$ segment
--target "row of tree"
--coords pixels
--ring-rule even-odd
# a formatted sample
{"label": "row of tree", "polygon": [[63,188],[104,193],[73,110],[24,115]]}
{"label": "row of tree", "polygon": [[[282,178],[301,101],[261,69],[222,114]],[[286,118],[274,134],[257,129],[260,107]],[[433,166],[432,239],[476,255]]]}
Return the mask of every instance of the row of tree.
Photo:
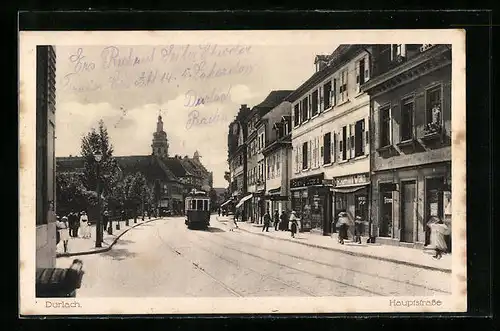
{"label": "row of tree", "polygon": [[[98,208],[98,190],[101,195],[101,211],[106,209],[113,213],[124,210],[134,213],[146,206],[152,206],[155,198],[153,190],[149,187],[143,174],[138,172],[124,176],[113,156],[113,148],[106,127],[101,119],[97,130],[94,128],[81,139],[81,155],[84,160],[84,172],[56,172],[56,203],[58,215],[64,215],[71,211],[79,211],[84,210],[88,212]],[[102,155],[101,161],[97,161],[95,157],[96,153]]]}

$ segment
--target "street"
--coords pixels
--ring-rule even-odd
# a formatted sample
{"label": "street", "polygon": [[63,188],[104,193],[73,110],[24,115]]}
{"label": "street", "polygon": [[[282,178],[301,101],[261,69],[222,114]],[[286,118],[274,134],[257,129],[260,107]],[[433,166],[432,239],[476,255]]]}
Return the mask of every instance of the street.
{"label": "street", "polygon": [[[76,257],[83,261],[85,273],[82,286],[77,293],[77,297],[247,297],[292,296],[397,296],[405,295],[426,296],[449,294],[451,290],[451,274],[346,254],[297,244],[256,235],[241,230],[229,231],[230,225],[216,220],[216,216],[212,216],[211,225],[208,231],[186,229],[183,217],[167,217],[135,227],[122,236],[109,252]],[[57,258],[58,267],[68,267],[74,257]]]}

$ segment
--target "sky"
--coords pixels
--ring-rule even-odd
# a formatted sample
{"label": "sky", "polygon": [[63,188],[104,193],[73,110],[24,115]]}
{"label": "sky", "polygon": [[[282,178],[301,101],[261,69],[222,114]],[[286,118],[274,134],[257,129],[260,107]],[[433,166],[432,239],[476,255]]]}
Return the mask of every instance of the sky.
{"label": "sky", "polygon": [[214,175],[214,187],[227,187],[223,172],[228,171],[227,158],[227,126],[235,117],[241,104],[247,104],[250,108],[262,101],[273,90],[294,90],[314,73],[314,59],[316,54],[330,54],[338,45],[327,42],[323,44],[310,44],[306,46],[228,45],[207,44],[193,45],[188,44],[125,46],[56,46],[57,65],[56,69],[57,107],[56,126],[57,130],[56,156],[79,155],[81,138],[102,119],[108,129],[115,156],[151,154],[151,144],[159,113],[162,117],[169,142],[169,155],[192,155],[199,150],[203,163]]}

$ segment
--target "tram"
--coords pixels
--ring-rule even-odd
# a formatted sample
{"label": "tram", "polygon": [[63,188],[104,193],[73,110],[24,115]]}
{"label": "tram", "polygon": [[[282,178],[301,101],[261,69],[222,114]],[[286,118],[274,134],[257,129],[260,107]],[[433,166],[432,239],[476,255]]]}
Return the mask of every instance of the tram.
{"label": "tram", "polygon": [[185,203],[185,217],[186,215],[185,223],[189,229],[198,228],[202,228],[207,229],[210,223],[210,198],[206,192],[202,191],[193,190],[186,196]]}

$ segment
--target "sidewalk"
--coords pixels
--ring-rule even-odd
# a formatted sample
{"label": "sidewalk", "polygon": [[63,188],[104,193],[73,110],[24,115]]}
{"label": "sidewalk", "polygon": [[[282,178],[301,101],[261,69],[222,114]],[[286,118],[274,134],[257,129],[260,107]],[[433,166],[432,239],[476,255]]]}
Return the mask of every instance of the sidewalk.
{"label": "sidewalk", "polygon": [[[238,222],[239,229],[243,231],[257,235],[266,236],[276,240],[288,241],[307,246],[339,252],[351,255],[371,258],[401,264],[432,270],[451,273],[452,261],[451,254],[445,254],[439,261],[432,258],[433,251],[379,244],[367,244],[364,239],[361,245],[353,243],[352,240],[346,240],[344,246],[338,243],[336,233],[332,236],[325,236],[318,234],[306,232],[298,233],[295,238],[291,238],[290,231],[275,231],[273,227],[270,227],[269,232],[262,232],[262,225],[244,222]],[[233,226],[232,221],[232,217],[220,216],[215,215],[215,220],[229,227]]]}
{"label": "sidewalk", "polygon": [[95,244],[96,228],[95,224],[91,225],[90,229],[92,237],[88,239],[70,237],[68,244],[68,252],[64,254],[64,249],[62,241],[57,245],[56,257],[65,257],[98,253],[109,251],[119,238],[129,230],[135,227],[158,219],[153,217],[149,220],[146,216],[144,223],[139,217],[136,224],[133,219],[129,219],[129,226],[125,226],[125,221],[120,221],[120,230],[116,230],[116,222],[113,222],[113,234],[111,235],[105,230],[103,234],[103,238],[102,247],[96,249]]}

